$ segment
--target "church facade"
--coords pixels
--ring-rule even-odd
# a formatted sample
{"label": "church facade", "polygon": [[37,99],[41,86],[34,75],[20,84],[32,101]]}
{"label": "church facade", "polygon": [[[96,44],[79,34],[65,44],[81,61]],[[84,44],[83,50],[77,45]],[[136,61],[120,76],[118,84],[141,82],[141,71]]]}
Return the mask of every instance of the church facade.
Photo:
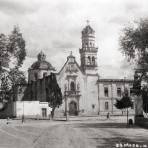
{"label": "church facade", "polygon": [[82,46],[79,50],[80,56],[81,65],[79,66],[75,58],[72,54],[72,53],[67,57],[67,61],[66,62],[62,68],[58,74],[57,72],[57,80],[61,88],[64,95],[65,100],[62,107],[61,107],[63,111],[66,106],[68,111],[70,115],[83,114],[98,114],[98,92],[97,81],[99,77],[97,70],[98,66],[97,65],[97,55],[98,49],[95,45],[95,31],[90,27],[92,26],[87,25],[82,31]]}
{"label": "church facade", "polygon": [[[63,96],[63,102],[61,106],[56,110],[57,115],[64,115],[66,111],[71,115],[100,115],[110,113],[114,115],[120,115],[125,113],[123,111],[116,109],[114,105],[117,98],[120,99],[122,96],[122,92],[124,91],[125,87],[129,90],[129,94],[131,94],[132,85],[133,81],[125,79],[100,79],[98,72],[97,56],[98,50],[95,44],[95,32],[89,24],[82,31],[82,46],[79,50],[81,64],[79,65],[76,60],[76,59],[72,53],[68,56],[63,66],[59,72],[55,72],[55,70],[50,63],[46,61],[46,55],[42,52],[38,54],[38,61],[32,64],[28,71],[28,81],[30,93],[31,94],[29,98],[31,100],[38,100],[41,102],[46,102],[46,94],[47,96],[46,90],[48,86],[45,84],[48,82],[48,78],[51,72],[54,72],[56,75],[57,81],[61,89]],[[134,109],[131,109],[130,113],[134,113]]]}

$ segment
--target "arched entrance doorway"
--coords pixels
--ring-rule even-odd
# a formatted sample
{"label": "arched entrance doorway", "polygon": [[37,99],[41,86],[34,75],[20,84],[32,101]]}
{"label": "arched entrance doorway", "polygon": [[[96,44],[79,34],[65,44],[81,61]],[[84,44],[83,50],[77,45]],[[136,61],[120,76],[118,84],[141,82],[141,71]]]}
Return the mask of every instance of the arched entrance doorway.
{"label": "arched entrance doorway", "polygon": [[77,107],[77,103],[75,101],[71,101],[69,104],[69,115],[74,115],[74,116],[78,115]]}

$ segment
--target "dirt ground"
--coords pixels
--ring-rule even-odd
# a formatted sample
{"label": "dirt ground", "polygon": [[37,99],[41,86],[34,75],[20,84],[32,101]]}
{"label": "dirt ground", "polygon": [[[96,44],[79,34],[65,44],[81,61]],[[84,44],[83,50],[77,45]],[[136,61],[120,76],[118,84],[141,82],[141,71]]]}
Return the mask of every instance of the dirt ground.
{"label": "dirt ground", "polygon": [[121,120],[115,119],[109,119],[111,120],[103,119],[89,118],[85,119],[79,118],[73,118],[68,121],[60,120],[51,121],[47,120],[42,121],[28,120],[22,124],[21,121],[12,120],[9,124],[6,124],[6,120],[0,120],[0,148],[111,148],[116,147],[117,144],[136,144],[148,146],[148,130],[134,126],[129,128],[126,127],[126,123]]}

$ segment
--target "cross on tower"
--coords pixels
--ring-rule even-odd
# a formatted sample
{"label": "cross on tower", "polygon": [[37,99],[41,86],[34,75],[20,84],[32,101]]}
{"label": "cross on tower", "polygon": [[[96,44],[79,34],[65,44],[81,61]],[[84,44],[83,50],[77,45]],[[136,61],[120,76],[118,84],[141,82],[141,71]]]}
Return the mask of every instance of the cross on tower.
{"label": "cross on tower", "polygon": [[87,25],[89,25],[90,21],[88,20],[86,20]]}
{"label": "cross on tower", "polygon": [[70,55],[72,56],[72,51],[70,51]]}

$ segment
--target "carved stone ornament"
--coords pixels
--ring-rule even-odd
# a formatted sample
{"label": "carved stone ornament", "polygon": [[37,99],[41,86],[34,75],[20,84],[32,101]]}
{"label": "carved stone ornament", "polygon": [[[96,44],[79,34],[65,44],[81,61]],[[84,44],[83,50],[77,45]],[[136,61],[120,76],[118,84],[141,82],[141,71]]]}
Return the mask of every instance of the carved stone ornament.
{"label": "carved stone ornament", "polygon": [[66,72],[73,73],[77,73],[78,71],[77,67],[73,64],[69,64],[66,68]]}

